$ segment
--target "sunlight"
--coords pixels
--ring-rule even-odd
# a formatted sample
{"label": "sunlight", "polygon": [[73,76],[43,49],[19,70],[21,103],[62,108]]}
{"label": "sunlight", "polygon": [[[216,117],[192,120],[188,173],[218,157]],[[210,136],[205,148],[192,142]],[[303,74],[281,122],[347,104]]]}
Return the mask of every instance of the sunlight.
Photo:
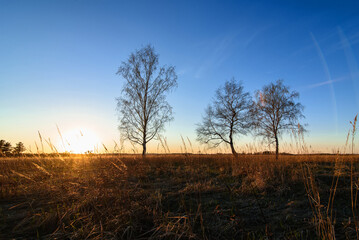
{"label": "sunlight", "polygon": [[63,142],[61,139],[61,145],[64,146],[65,150],[72,153],[82,153],[89,152],[87,151],[93,152],[96,145],[100,142],[97,136],[91,131],[87,129],[83,128],[77,128],[64,133],[63,136]]}

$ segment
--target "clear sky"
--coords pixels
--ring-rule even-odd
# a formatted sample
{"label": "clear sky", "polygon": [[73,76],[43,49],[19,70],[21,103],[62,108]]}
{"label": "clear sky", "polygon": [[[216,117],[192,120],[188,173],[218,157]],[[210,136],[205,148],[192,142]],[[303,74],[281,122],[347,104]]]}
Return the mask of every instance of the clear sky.
{"label": "clear sky", "polygon": [[[246,90],[251,93],[272,81],[284,78],[284,83],[300,93],[300,101],[305,107],[304,112],[309,131],[304,140],[316,151],[330,152],[335,148],[344,145],[350,122],[358,112],[359,100],[359,24],[359,1],[182,1],[95,1],[87,0],[57,1],[35,1],[0,0],[0,138],[14,143],[21,141],[35,150],[34,140],[39,142],[38,132],[55,144],[59,142],[58,126],[63,135],[70,138],[72,133],[80,130],[92,132],[98,142],[103,142],[111,149],[119,137],[115,98],[119,96],[124,80],[116,72],[122,61],[126,60],[131,52],[151,43],[160,56],[160,64],[175,65],[178,76],[178,89],[167,97],[173,108],[175,120],[167,125],[165,135],[172,151],[179,151],[181,136],[190,138],[197,151],[195,128],[217,88],[232,77],[242,81]],[[238,138],[237,147],[244,150],[246,144],[258,143],[259,139],[250,136]],[[151,145],[150,151],[156,151],[157,143]]]}

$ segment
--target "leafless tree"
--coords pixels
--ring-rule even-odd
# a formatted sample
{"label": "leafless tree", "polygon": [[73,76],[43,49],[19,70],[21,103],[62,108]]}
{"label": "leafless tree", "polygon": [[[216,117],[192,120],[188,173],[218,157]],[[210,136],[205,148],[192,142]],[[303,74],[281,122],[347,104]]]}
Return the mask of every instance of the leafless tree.
{"label": "leafless tree", "polygon": [[305,130],[303,126],[299,124],[298,120],[305,117],[302,113],[304,107],[299,103],[295,101],[299,97],[299,93],[295,91],[290,91],[290,87],[283,85],[283,80],[277,80],[276,83],[271,83],[255,93],[255,100],[253,103],[251,112],[257,135],[264,137],[271,144],[275,143],[276,149],[276,159],[278,159],[279,147],[279,138],[283,132],[292,130],[297,128],[298,126],[301,131]]}
{"label": "leafless tree", "polygon": [[229,144],[233,155],[237,156],[237,153],[234,147],[234,139],[235,135],[240,134],[245,135],[248,131],[251,125],[248,111],[250,107],[250,98],[249,93],[243,91],[243,86],[233,78],[229,81],[226,81],[223,87],[218,88],[212,103],[207,108],[201,124],[199,124],[196,130],[197,134],[197,140],[202,143],[209,144],[213,147],[217,147],[219,144],[224,143]]}
{"label": "leafless tree", "polygon": [[117,73],[126,80],[123,88],[121,97],[117,99],[117,105],[119,114],[120,124],[119,128],[121,135],[133,143],[142,145],[143,150],[141,154],[146,155],[146,144],[157,136],[163,130],[165,124],[173,119],[172,114],[172,108],[166,100],[166,94],[177,86],[177,77],[174,66],[165,66],[159,67],[158,56],[152,46],[148,45],[129,56],[128,60],[122,63]]}

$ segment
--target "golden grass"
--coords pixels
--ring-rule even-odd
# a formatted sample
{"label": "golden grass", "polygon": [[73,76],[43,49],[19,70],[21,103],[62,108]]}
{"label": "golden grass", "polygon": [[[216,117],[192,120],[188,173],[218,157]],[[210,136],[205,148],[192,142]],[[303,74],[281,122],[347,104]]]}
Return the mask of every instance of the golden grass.
{"label": "golden grass", "polygon": [[[43,155],[35,155],[31,157],[7,158],[0,158],[0,187],[0,239],[22,238],[61,239],[253,239],[263,238],[292,239],[309,239],[327,237],[356,237],[356,229],[357,219],[352,216],[351,193],[353,191],[355,203],[358,186],[358,155],[282,155],[277,162],[274,155],[241,155],[238,160],[229,155],[199,155],[185,154],[149,155],[144,159],[137,155],[70,155],[61,157],[47,157]],[[351,189],[351,177],[353,184]]]}

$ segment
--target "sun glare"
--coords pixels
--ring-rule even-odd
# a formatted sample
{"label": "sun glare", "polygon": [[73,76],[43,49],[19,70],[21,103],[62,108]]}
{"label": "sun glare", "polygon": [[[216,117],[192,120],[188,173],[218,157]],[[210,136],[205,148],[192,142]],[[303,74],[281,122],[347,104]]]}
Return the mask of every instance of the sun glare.
{"label": "sun glare", "polygon": [[82,128],[78,128],[67,132],[63,134],[63,138],[61,141],[61,145],[63,145],[66,151],[73,153],[80,153],[93,152],[95,148],[99,143],[99,140],[97,136],[92,132],[87,129]]}

